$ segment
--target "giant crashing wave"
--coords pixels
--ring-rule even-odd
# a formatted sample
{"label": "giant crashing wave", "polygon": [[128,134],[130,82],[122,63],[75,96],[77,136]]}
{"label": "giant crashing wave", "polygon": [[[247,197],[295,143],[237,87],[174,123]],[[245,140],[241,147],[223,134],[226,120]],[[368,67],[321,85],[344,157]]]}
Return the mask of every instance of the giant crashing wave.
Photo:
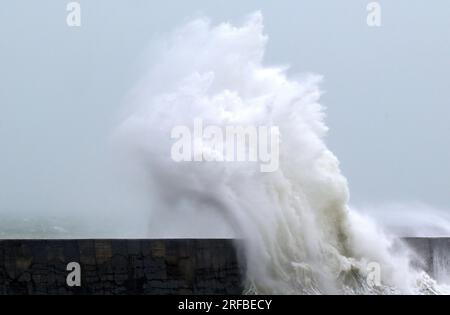
{"label": "giant crashing wave", "polygon": [[[319,104],[321,76],[308,74],[292,78],[288,76],[286,67],[267,66],[262,62],[268,39],[263,30],[262,14],[258,12],[249,16],[241,27],[226,23],[214,25],[206,18],[196,19],[179,28],[159,44],[158,53],[151,56],[146,74],[134,90],[124,118],[116,133],[117,140],[126,147],[148,177],[154,212],[151,229],[164,231],[166,227],[157,219],[167,213],[173,213],[172,219],[186,212],[204,224],[201,218],[213,212],[232,228],[234,235],[242,239],[242,253],[247,272],[247,293],[268,294],[404,294],[438,293],[440,289],[426,273],[411,267],[409,253],[394,239],[384,234],[368,219],[351,210],[348,205],[349,195],[346,178],[340,172],[338,160],[323,142],[328,129],[324,122],[324,108]],[[170,136],[172,128],[177,125],[190,125],[200,117],[204,123],[216,126],[239,125],[278,126],[280,134],[279,167],[275,172],[261,173],[257,163],[242,162],[236,163],[174,163],[169,154],[173,140]],[[380,284],[375,286],[368,283],[370,262],[380,266]],[[200,149],[206,156],[214,150],[204,143]],[[197,228],[195,219],[188,225],[193,231]],[[212,235],[218,226],[215,222],[210,227]]]}

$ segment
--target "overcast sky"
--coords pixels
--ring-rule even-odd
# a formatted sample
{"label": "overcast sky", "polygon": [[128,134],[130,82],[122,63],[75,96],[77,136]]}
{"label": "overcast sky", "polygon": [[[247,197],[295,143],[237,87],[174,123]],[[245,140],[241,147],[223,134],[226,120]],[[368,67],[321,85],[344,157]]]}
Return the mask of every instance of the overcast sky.
{"label": "overcast sky", "polygon": [[[266,59],[267,64],[290,64],[290,73],[315,72],[324,75],[322,103],[327,107],[327,124],[331,127],[327,142],[340,160],[343,171],[350,183],[352,204],[376,204],[419,201],[435,207],[450,209],[450,91],[449,87],[450,63],[450,2],[434,0],[432,6],[426,1],[413,0],[380,1],[382,10],[382,27],[368,27],[366,23],[366,5],[371,1],[229,1],[183,1],[109,0],[81,1],[81,28],[69,28],[66,24],[66,1],[35,1],[11,0],[2,2],[0,9],[0,211],[40,211],[97,207],[108,208],[113,187],[104,184],[109,181],[104,160],[107,153],[108,139],[125,96],[142,74],[139,61],[150,41],[167,33],[191,18],[204,15],[216,22],[229,21],[239,23],[249,13],[261,9],[265,20],[265,31],[269,38]],[[106,187],[102,193],[98,194],[98,185]]]}

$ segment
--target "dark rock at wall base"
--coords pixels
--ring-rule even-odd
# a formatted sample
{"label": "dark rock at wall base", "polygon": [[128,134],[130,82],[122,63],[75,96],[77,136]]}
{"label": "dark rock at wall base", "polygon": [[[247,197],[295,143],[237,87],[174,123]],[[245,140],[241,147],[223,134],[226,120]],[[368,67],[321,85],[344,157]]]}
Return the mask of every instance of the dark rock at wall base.
{"label": "dark rock at wall base", "polygon": [[[243,267],[239,264],[233,240],[219,239],[175,239],[171,240],[141,239],[110,239],[100,240],[85,239],[81,240],[0,240],[0,294],[27,294],[31,295],[50,294],[66,295],[79,294],[109,295],[114,294],[241,294],[243,289],[242,284]],[[79,263],[80,286],[68,286],[67,279],[76,269],[66,269],[70,262]]]}

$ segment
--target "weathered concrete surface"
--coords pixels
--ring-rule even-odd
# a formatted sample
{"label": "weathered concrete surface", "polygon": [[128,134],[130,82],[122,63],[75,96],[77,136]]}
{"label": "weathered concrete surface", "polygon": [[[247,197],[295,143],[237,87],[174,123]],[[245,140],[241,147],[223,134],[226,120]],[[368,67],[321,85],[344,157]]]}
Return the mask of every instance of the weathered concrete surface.
{"label": "weathered concrete surface", "polygon": [[[240,294],[242,290],[242,267],[239,266],[232,240],[194,240],[181,239],[177,240],[0,240],[0,294],[201,294]],[[80,263],[81,286],[68,287],[66,280],[70,272],[65,269],[70,262]]]}
{"label": "weathered concrete surface", "polygon": [[450,238],[431,238],[411,237],[403,239],[417,255],[416,259],[414,261],[415,264],[427,272],[431,276],[439,282],[450,284]]}

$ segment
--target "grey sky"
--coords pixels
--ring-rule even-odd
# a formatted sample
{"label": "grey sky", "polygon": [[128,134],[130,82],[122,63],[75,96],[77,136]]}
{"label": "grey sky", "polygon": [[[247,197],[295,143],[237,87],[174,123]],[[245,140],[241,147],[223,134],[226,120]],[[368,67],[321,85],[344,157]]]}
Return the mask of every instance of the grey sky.
{"label": "grey sky", "polygon": [[[113,0],[81,1],[82,15],[82,28],[69,28],[66,24],[66,1],[27,1],[17,0],[1,3],[0,15],[0,212],[39,212],[101,208],[105,211],[112,206],[131,207],[129,200],[118,206],[110,197],[120,185],[111,185],[106,161],[108,139],[124,97],[142,73],[138,62],[151,39],[163,35],[190,18],[202,15],[210,16],[214,22],[239,22],[249,13],[261,9],[265,19],[265,31],[270,37],[265,61],[270,64],[290,64],[292,74],[310,71],[324,75],[322,103],[327,106],[327,123],[331,129],[327,142],[341,161],[343,171],[349,180],[352,202],[357,204],[420,201],[437,207],[450,209],[450,147],[448,137],[450,130],[449,78],[450,72],[449,2],[435,0],[431,6],[427,1],[382,1],[382,28],[371,28],[366,25],[366,5],[371,1],[177,1]],[[100,192],[98,186],[106,187]]]}

